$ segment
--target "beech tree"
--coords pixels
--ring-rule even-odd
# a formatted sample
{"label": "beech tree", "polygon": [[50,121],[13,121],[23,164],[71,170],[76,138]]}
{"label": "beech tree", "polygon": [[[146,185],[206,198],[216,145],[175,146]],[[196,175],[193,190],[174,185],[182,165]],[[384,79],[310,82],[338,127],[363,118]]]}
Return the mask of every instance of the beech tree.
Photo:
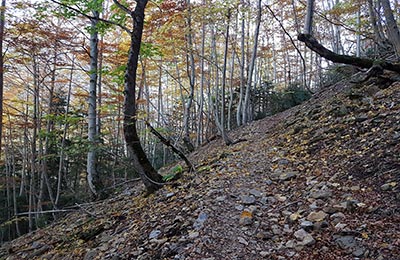
{"label": "beech tree", "polygon": [[145,14],[145,10],[148,0],[137,0],[135,8],[133,11],[129,10],[126,6],[116,0],[113,2],[122,10],[130,16],[133,27],[133,30],[130,34],[130,44],[127,65],[125,75],[125,86],[124,93],[125,97],[124,102],[124,122],[123,126],[126,144],[132,157],[134,168],[138,173],[148,192],[151,193],[162,187],[163,180],[161,175],[156,171],[150,162],[142,146],[137,129],[137,116],[136,91],[137,73],[140,49],[142,38]]}

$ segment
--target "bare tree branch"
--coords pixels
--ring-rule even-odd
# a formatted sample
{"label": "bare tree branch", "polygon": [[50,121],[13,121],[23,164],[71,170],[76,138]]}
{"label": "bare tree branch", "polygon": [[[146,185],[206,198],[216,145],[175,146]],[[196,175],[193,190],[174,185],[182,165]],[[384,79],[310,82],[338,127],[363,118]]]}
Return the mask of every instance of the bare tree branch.
{"label": "bare tree branch", "polygon": [[127,7],[122,4],[117,0],[113,0],[114,4],[120,9],[131,16],[132,16],[132,11],[127,8]]}
{"label": "bare tree branch", "polygon": [[113,25],[118,26],[129,34],[132,34],[132,31],[128,28],[127,27],[116,22],[100,18],[96,18],[92,16],[86,14],[78,9],[65,4],[55,0],[49,0],[52,2],[69,9],[83,16],[88,19],[93,20],[98,20],[98,21]]}

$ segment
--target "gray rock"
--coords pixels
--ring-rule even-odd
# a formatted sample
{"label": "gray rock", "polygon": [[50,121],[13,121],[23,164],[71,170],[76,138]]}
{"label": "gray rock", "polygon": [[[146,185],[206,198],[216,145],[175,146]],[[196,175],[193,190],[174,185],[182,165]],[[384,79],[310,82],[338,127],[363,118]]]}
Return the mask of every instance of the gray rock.
{"label": "gray rock", "polygon": [[194,239],[198,237],[199,237],[199,232],[195,231],[193,232],[189,232],[188,238],[190,239]]}
{"label": "gray rock", "polygon": [[161,231],[156,229],[154,230],[152,230],[149,235],[149,239],[154,239],[158,238],[161,233]]}
{"label": "gray rock", "polygon": [[86,260],[96,259],[94,258],[96,257],[98,253],[96,249],[94,249],[89,251],[85,254],[85,255],[83,259]]}
{"label": "gray rock", "polygon": [[247,196],[248,195],[243,195],[240,197],[243,204],[248,205],[254,204],[256,200],[254,196],[253,195]]}
{"label": "gray rock", "polygon": [[296,177],[297,177],[298,173],[299,172],[294,172],[294,171],[292,172],[288,172],[282,173],[279,177],[280,180],[283,181],[287,181],[292,179]]}
{"label": "gray rock", "polygon": [[341,212],[337,212],[339,213],[332,214],[330,217],[330,219],[334,220],[335,219],[341,219],[345,218],[345,215]]}
{"label": "gray rock", "polygon": [[310,221],[305,220],[300,223],[300,227],[306,231],[311,231],[313,229],[314,225],[314,223]]}
{"label": "gray rock", "polygon": [[249,189],[249,194],[254,196],[257,197],[261,197],[262,194],[259,190],[255,189],[251,189],[250,191]]}
{"label": "gray rock", "polygon": [[295,248],[296,244],[297,243],[293,240],[290,240],[286,242],[285,247],[287,248],[291,248],[289,249]]}
{"label": "gray rock", "polygon": [[307,232],[303,229],[300,229],[294,233],[294,235],[296,238],[296,239],[300,241],[299,244],[305,246],[307,246],[315,244],[315,239]]}
{"label": "gray rock", "polygon": [[382,191],[389,191],[393,189],[396,185],[393,185],[393,183],[386,183],[382,185],[381,188]]}
{"label": "gray rock", "polygon": [[311,191],[310,196],[311,197],[315,199],[326,199],[332,196],[332,191],[328,189],[320,189],[322,190],[317,190]]}
{"label": "gray rock", "polygon": [[247,246],[249,244],[244,238],[240,237],[238,237],[238,239],[239,243],[243,244]]}
{"label": "gray rock", "polygon": [[202,213],[201,211],[198,217],[193,225],[193,226],[196,230],[200,230],[204,226],[204,222],[208,219],[208,214],[206,212],[202,211]]}
{"label": "gray rock", "polygon": [[355,237],[350,235],[345,235],[347,236],[339,236],[335,237],[335,242],[341,249],[345,250],[350,253],[351,252],[354,256],[359,257],[363,255],[366,251],[366,249],[362,246],[360,244],[356,239]]}
{"label": "gray rock", "polygon": [[221,196],[218,196],[216,199],[216,201],[220,202],[224,202],[227,198],[227,196],[225,195]]}

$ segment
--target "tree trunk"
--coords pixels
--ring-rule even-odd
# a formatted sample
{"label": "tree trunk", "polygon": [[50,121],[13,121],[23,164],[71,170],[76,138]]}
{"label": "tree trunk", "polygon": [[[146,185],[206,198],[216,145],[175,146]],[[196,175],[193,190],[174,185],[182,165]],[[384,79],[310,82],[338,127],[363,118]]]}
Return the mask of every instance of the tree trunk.
{"label": "tree trunk", "polygon": [[390,41],[393,45],[397,55],[397,57],[400,57],[400,32],[394,17],[392,9],[391,9],[389,0],[381,0],[382,5],[384,12],[387,27],[388,31],[388,36]]}
{"label": "tree trunk", "polygon": [[222,83],[221,90],[222,88],[221,107],[221,113],[220,130],[222,137],[226,145],[231,145],[232,141],[227,134],[225,130],[225,118],[226,100],[225,96],[226,88],[226,81],[227,61],[228,51],[229,37],[230,19],[231,13],[230,15],[231,10],[228,10],[227,21],[225,40],[225,46],[223,62],[222,79]]}
{"label": "tree trunk", "polygon": [[191,5],[190,0],[187,0],[188,11],[187,18],[188,33],[186,34],[187,42],[187,50],[188,52],[186,56],[187,62],[187,72],[190,86],[189,95],[186,102],[184,109],[184,123],[183,121],[184,133],[183,140],[185,145],[189,152],[192,152],[194,149],[190,136],[189,129],[191,111],[191,107],[193,102],[194,95],[195,79],[195,68],[193,50],[194,47],[193,42],[192,30],[191,11]]}
{"label": "tree trunk", "polygon": [[0,10],[0,157],[1,159],[2,143],[2,133],[3,125],[2,121],[3,113],[3,96],[4,76],[4,65],[3,46],[4,36],[5,16],[6,4],[6,0],[2,0]]}
{"label": "tree trunk", "polygon": [[87,182],[90,190],[92,194],[95,198],[99,198],[99,189],[101,188],[100,181],[97,170],[96,146],[97,142],[97,129],[96,125],[97,117],[97,96],[96,89],[97,91],[98,71],[98,34],[96,26],[97,26],[99,17],[99,11],[91,11],[94,17],[91,21],[90,49],[90,82],[89,87],[88,110],[88,132],[89,150],[87,156]]}
{"label": "tree trunk", "polygon": [[244,73],[245,67],[245,22],[244,11],[242,13],[241,26],[241,49],[240,76],[240,83],[239,98],[238,105],[236,113],[236,118],[238,128],[242,123],[243,105],[244,92],[245,84],[245,77]]}
{"label": "tree trunk", "polygon": [[311,34],[312,36],[312,25],[314,10],[314,0],[307,0],[307,8],[305,24],[304,31],[305,34]]}
{"label": "tree trunk", "polygon": [[144,13],[148,0],[137,0],[135,10],[131,13],[134,29],[131,35],[131,40],[125,77],[125,88],[124,92],[125,96],[124,105],[124,135],[128,149],[133,158],[133,166],[140,176],[148,192],[151,193],[162,187],[162,176],[158,174],[151,164],[142,147],[140,139],[138,135],[136,125],[137,121],[136,90],[136,84],[137,70],[144,23]]}
{"label": "tree trunk", "polygon": [[250,65],[246,88],[244,103],[242,123],[245,124],[249,122],[251,117],[250,112],[250,98],[251,92],[253,73],[257,56],[258,40],[261,18],[261,0],[259,0],[258,2],[257,11],[257,16],[255,32],[254,39],[253,51],[251,61],[249,65]]}

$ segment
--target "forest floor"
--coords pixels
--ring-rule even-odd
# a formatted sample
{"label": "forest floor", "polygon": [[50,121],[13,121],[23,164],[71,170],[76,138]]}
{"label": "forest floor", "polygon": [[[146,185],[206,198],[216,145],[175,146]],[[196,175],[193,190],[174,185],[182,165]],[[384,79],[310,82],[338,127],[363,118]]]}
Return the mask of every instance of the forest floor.
{"label": "forest floor", "polygon": [[81,210],[70,214],[50,226],[23,236],[2,247],[0,259],[177,259],[202,259],[206,260],[237,259],[400,259],[400,196],[399,192],[400,170],[400,83],[375,78],[363,83],[351,83],[344,81],[326,88],[301,105],[274,116],[257,121],[245,127],[229,133],[232,138],[247,140],[231,146],[225,146],[219,138],[189,155],[196,167],[196,173],[185,173],[181,179],[172,185],[167,185],[155,194],[147,197],[142,196],[143,188],[140,182],[109,199],[84,206]]}

